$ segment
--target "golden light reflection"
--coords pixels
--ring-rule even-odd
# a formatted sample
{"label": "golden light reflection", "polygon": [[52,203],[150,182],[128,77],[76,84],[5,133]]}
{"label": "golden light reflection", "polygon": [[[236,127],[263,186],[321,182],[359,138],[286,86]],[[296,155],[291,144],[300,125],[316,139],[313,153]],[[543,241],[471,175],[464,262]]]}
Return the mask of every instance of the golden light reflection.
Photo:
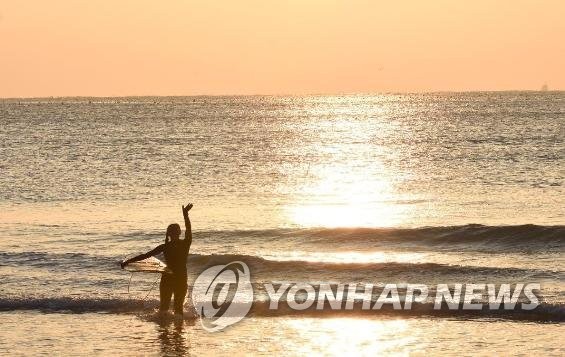
{"label": "golden light reflection", "polygon": [[415,338],[410,332],[409,320],[374,320],[350,318],[325,318],[323,319],[303,319],[286,321],[290,328],[300,331],[308,331],[315,336],[308,343],[299,348],[298,352],[302,355],[323,353],[333,355],[343,355],[354,352],[358,355],[405,354],[409,352],[410,346],[414,346]]}
{"label": "golden light reflection", "polygon": [[[317,169],[314,177],[311,182],[303,186],[297,198],[297,203],[288,207],[288,214],[291,220],[300,226],[314,227],[388,227],[401,225],[406,219],[408,212],[408,206],[396,203],[401,199],[397,196],[391,178],[382,167],[381,174],[367,171],[362,165],[347,162],[340,165],[323,166]],[[378,166],[373,163],[373,167]]]}
{"label": "golden light reflection", "polygon": [[289,252],[273,254],[266,253],[260,255],[266,259],[282,261],[302,261],[328,263],[388,263],[392,262],[405,263],[423,263],[427,261],[429,254],[425,253],[399,252],[370,252],[366,253],[354,252],[322,252],[291,251]]}

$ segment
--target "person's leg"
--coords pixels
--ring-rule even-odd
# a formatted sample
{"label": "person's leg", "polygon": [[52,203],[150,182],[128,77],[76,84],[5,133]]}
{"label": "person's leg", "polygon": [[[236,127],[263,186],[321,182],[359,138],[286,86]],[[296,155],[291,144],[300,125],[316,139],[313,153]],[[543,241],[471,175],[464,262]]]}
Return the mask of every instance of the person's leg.
{"label": "person's leg", "polygon": [[187,291],[188,286],[187,285],[186,279],[182,279],[182,280],[175,283],[174,300],[174,308],[175,314],[182,314],[183,312],[183,307]]}
{"label": "person's leg", "polygon": [[161,312],[168,311],[170,304],[171,299],[173,292],[173,286],[172,282],[170,278],[167,274],[162,274],[160,285],[160,307],[159,309]]}

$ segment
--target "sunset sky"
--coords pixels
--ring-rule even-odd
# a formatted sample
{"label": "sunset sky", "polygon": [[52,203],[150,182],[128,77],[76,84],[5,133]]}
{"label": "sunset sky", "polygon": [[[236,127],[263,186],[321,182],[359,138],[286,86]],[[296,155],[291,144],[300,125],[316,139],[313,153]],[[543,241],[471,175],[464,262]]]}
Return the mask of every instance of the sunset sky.
{"label": "sunset sky", "polygon": [[404,0],[394,1],[360,0],[247,0],[205,1],[173,0],[167,1],[117,0],[0,0],[0,97],[234,94],[281,94],[416,91],[539,89],[546,82],[551,89],[565,89],[565,0],[481,0],[467,1],[439,0]]}

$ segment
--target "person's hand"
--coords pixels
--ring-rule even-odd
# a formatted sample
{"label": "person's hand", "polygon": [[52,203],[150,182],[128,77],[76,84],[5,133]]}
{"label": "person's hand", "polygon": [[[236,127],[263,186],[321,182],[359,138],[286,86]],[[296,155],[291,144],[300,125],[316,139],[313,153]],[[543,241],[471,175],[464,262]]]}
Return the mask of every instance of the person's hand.
{"label": "person's hand", "polygon": [[192,209],[193,205],[192,203],[188,203],[185,207],[184,204],[182,207],[183,215],[188,215],[188,211],[190,211]]}

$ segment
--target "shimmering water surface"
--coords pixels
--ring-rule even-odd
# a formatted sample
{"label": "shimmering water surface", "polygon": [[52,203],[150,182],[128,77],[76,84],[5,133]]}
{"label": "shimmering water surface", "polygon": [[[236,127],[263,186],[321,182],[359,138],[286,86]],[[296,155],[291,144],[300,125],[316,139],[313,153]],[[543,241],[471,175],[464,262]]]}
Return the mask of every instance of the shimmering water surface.
{"label": "shimmering water surface", "polygon": [[[87,352],[94,353],[140,353],[249,354],[253,353],[334,354],[356,351],[366,354],[471,353],[561,353],[565,297],[565,92],[503,92],[499,93],[463,93],[286,97],[176,97],[114,98],[0,99],[0,315],[4,324],[0,336],[0,351],[22,354]],[[240,259],[250,265],[254,284],[276,280],[304,282],[445,283],[494,283],[541,282],[543,303],[535,314],[523,317],[510,312],[501,316],[462,316],[454,312],[446,316],[390,315],[335,316],[330,312],[316,316],[259,313],[220,334],[207,334],[193,318],[179,324],[150,317],[159,295],[152,287],[157,276],[135,274],[127,293],[129,275],[115,266],[124,256],[145,251],[162,242],[166,225],[181,220],[180,204],[193,201],[194,241],[189,262],[189,284],[204,267]]]}

